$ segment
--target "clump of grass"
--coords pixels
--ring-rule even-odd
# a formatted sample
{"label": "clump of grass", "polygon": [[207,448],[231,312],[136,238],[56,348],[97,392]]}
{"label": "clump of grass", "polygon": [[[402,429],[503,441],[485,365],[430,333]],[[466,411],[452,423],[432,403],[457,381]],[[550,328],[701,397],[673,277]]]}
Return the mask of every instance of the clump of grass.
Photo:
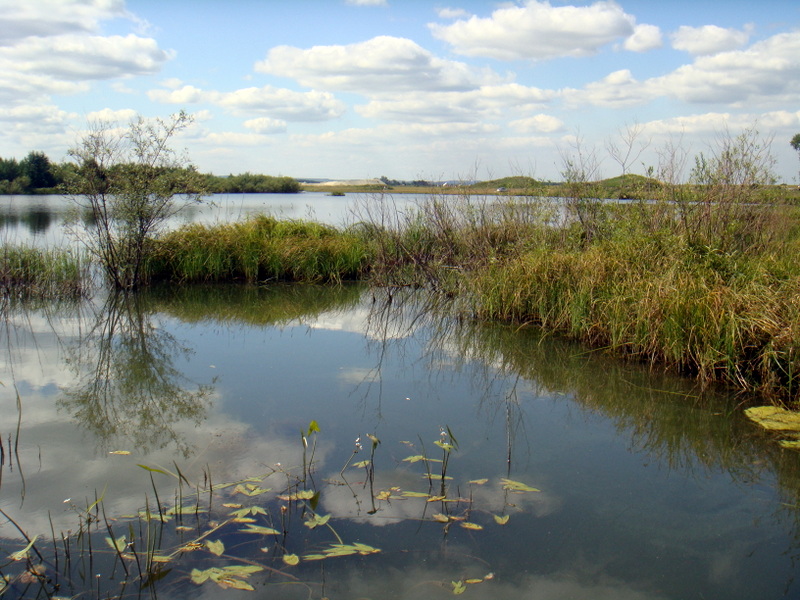
{"label": "clump of grass", "polygon": [[368,248],[361,238],[318,223],[303,221],[283,221],[267,216],[259,216],[242,223],[222,224],[210,226],[199,224],[190,225],[169,233],[157,241],[147,265],[150,279],[189,282],[247,281],[251,283],[269,281],[336,282],[360,278],[368,265]]}
{"label": "clump of grass", "polygon": [[70,250],[59,249],[51,250],[22,246],[4,245],[0,251],[0,292],[5,296],[48,298],[79,297],[85,294],[90,284],[89,262],[81,253]]}

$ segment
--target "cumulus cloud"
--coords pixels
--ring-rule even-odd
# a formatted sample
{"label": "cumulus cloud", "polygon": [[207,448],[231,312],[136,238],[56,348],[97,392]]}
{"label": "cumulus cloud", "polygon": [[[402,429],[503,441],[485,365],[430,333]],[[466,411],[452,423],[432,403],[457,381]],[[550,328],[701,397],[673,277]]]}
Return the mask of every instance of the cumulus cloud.
{"label": "cumulus cloud", "polygon": [[238,114],[256,114],[260,113],[273,118],[283,119],[289,121],[321,121],[338,118],[345,112],[346,108],[345,104],[334,97],[331,93],[318,91],[300,92],[269,86],[259,88],[255,87],[239,89],[233,92],[223,93],[216,92],[210,95],[210,99],[215,103],[232,110]]}
{"label": "cumulus cloud", "polygon": [[156,73],[173,54],[159,48],[156,40],[131,34],[124,36],[95,36],[70,34],[53,37],[29,37],[15,45],[0,48],[0,68],[22,74],[43,75],[66,81],[97,80]]}
{"label": "cumulus cloud", "polygon": [[[448,25],[430,24],[429,28],[434,36],[451,44],[458,53],[470,56],[480,56],[505,60],[525,59],[542,60],[565,56],[577,57],[591,55],[607,44],[635,34],[635,19],[614,2],[596,2],[588,6],[553,6],[548,2],[530,0],[522,6],[505,6],[494,11],[490,17],[484,18],[474,16]],[[646,31],[640,35],[653,35]]]}
{"label": "cumulus cloud", "polygon": [[48,37],[71,33],[89,33],[97,31],[101,20],[117,17],[129,17],[123,0],[38,0],[34,2],[22,2],[11,0],[1,0],[0,5],[0,30],[4,32],[0,39],[0,46],[6,46],[28,37]]}
{"label": "cumulus cloud", "polygon": [[86,117],[87,121],[94,122],[124,123],[133,121],[137,118],[138,114],[135,110],[131,109],[111,110],[113,109],[105,108],[101,110],[88,113]]}
{"label": "cumulus cloud", "polygon": [[663,43],[662,39],[662,35],[659,27],[652,25],[642,24],[636,26],[632,35],[624,41],[623,47],[627,50],[635,52],[644,52],[661,47]]}
{"label": "cumulus cloud", "polygon": [[649,87],[635,79],[629,69],[623,69],[611,73],[599,81],[588,83],[582,90],[566,89],[561,92],[566,104],[574,106],[584,104],[614,108],[631,106],[644,103],[653,99],[653,94]]}
{"label": "cumulus cloud", "polygon": [[293,78],[306,87],[371,93],[384,93],[415,90],[444,91],[469,90],[480,84],[498,80],[497,76],[487,71],[477,71],[464,63],[439,59],[410,39],[388,36],[379,36],[366,41],[347,45],[317,46],[307,49],[279,45],[269,51],[265,60],[256,63],[255,69],[260,72]]}
{"label": "cumulus cloud", "polygon": [[484,121],[508,116],[509,111],[524,112],[544,106],[555,96],[555,92],[548,91],[513,83],[508,84],[484,86],[478,89],[466,92],[448,92],[407,94],[395,99],[374,100],[365,105],[356,108],[358,113],[369,118],[398,121],[431,122],[464,121]]}
{"label": "cumulus cloud", "polygon": [[678,50],[685,51],[693,55],[708,55],[740,48],[748,42],[750,33],[750,26],[744,30],[724,28],[714,25],[707,25],[700,27],[682,26],[670,36],[672,41],[672,47]]}
{"label": "cumulus cloud", "polygon": [[245,127],[257,133],[265,134],[281,133],[287,131],[287,125],[286,121],[264,117],[248,120],[243,123]]}
{"label": "cumulus cloud", "polygon": [[704,103],[718,102],[739,104],[757,102],[761,103],[794,102],[800,93],[800,30],[789,33],[781,33],[752,45],[749,49],[724,52],[718,54],[698,57],[693,64],[683,66],[665,76],[648,80],[648,84],[656,94],[676,97],[687,102]]}
{"label": "cumulus cloud", "polygon": [[173,104],[193,104],[202,101],[204,95],[202,90],[190,85],[185,85],[178,89],[166,90],[156,89],[158,90],[151,90],[147,92],[149,98],[154,101]]}
{"label": "cumulus cloud", "polygon": [[551,133],[564,130],[564,125],[563,121],[550,115],[542,114],[538,114],[533,116],[509,122],[512,129],[520,131],[524,133],[538,132],[545,133]]}

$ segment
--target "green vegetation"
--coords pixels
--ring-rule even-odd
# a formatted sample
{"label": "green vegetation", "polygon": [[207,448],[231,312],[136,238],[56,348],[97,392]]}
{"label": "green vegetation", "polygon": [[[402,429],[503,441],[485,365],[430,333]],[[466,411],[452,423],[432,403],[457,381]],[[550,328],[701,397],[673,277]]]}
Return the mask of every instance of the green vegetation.
{"label": "green vegetation", "polygon": [[245,281],[252,283],[268,281],[339,281],[359,278],[364,272],[368,263],[369,249],[365,241],[352,234],[341,233],[334,228],[311,222],[297,221],[282,221],[266,216],[259,216],[245,222],[210,226],[196,224],[187,226],[163,236],[153,244],[147,266],[148,279],[187,282]]}
{"label": "green vegetation", "polygon": [[0,296],[7,298],[11,296],[51,298],[78,297],[85,294],[88,280],[88,260],[79,254],[65,250],[48,250],[19,246],[4,245],[0,250]]}

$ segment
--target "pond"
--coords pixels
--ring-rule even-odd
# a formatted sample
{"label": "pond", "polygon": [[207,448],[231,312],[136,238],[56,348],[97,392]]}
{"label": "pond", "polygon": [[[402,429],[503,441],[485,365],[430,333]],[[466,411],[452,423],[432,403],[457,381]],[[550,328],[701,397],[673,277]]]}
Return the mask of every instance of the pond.
{"label": "pond", "polygon": [[[306,219],[336,226],[344,226],[357,220],[354,213],[360,200],[370,195],[354,194],[338,197],[321,192],[304,192],[293,194],[219,194],[208,197],[202,204],[188,205],[165,224],[169,229],[188,223],[216,223],[243,220],[252,215],[267,214],[286,219]],[[64,228],[74,210],[74,205],[68,197],[56,195],[28,196],[0,196],[0,240],[49,247],[62,246],[71,240]],[[393,206],[400,207],[415,202],[418,196],[410,194],[392,194]]]}
{"label": "pond", "polygon": [[583,599],[740,599],[797,597],[799,466],[798,453],[781,448],[742,417],[738,398],[695,390],[690,382],[654,373],[524,329],[474,322],[419,292],[370,290],[363,285],[157,288],[133,298],[108,297],[80,303],[11,303],[4,313],[0,435],[0,566],[6,598],[136,597],[403,598]]}

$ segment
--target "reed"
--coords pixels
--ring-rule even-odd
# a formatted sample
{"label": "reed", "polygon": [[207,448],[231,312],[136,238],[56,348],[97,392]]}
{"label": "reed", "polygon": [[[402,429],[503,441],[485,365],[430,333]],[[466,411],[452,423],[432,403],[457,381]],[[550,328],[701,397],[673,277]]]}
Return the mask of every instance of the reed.
{"label": "reed", "polygon": [[266,216],[257,216],[245,222],[209,226],[198,224],[190,225],[165,235],[156,242],[147,265],[148,276],[152,280],[167,280],[181,282],[209,282],[246,281],[251,283],[275,281],[336,282],[360,278],[367,268],[368,248],[361,238],[318,223],[302,221],[282,221]]}
{"label": "reed", "polygon": [[86,293],[90,285],[89,261],[81,253],[70,250],[50,250],[23,246],[5,245],[0,248],[0,292],[5,296],[12,296],[47,298],[80,297]]}

